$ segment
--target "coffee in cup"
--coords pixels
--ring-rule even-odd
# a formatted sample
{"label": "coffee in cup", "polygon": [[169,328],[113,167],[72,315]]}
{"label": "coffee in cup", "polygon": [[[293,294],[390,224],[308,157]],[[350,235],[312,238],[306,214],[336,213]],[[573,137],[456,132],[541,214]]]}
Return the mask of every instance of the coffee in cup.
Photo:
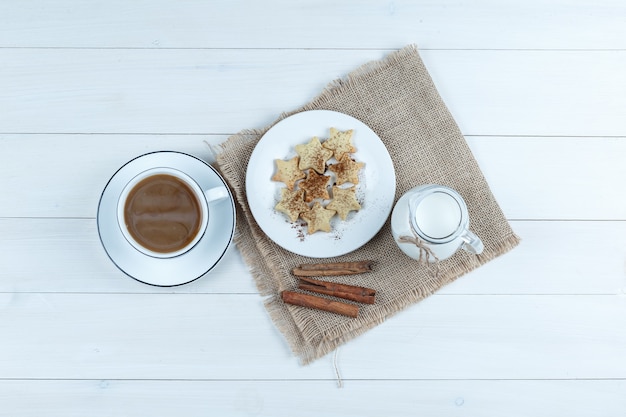
{"label": "coffee in cup", "polygon": [[191,249],[202,237],[207,227],[209,214],[209,202],[227,197],[228,193],[224,185],[204,191],[192,178],[180,171],[170,168],[155,168],[143,172],[131,180],[124,189],[118,203],[118,222],[124,236],[137,250],[154,257],[164,258],[177,256]]}

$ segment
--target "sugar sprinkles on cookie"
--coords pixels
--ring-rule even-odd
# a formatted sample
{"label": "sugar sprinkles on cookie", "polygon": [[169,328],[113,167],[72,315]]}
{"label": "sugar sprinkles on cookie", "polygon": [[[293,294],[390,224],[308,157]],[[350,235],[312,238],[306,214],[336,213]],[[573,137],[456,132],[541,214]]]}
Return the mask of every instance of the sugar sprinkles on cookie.
{"label": "sugar sprinkles on cookie", "polygon": [[286,188],[281,189],[281,196],[275,206],[275,210],[285,214],[293,224],[300,219],[307,225],[307,233],[312,234],[318,231],[331,232],[331,220],[337,215],[337,221],[346,221],[349,213],[359,211],[362,205],[355,199],[356,188],[359,183],[359,174],[365,164],[354,159],[352,154],[357,151],[352,142],[354,129],[342,131],[330,126],[330,134],[328,139],[322,141],[314,135],[308,142],[293,146],[297,156],[290,159],[275,159],[275,172],[271,179],[285,184]]}

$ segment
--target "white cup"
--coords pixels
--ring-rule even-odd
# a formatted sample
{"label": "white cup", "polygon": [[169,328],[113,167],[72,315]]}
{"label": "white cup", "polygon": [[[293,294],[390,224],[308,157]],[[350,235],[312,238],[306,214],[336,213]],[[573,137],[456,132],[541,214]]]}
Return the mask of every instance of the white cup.
{"label": "white cup", "polygon": [[[206,232],[209,218],[210,207],[213,203],[228,197],[229,193],[224,185],[204,190],[200,186],[196,181],[182,171],[167,167],[158,167],[144,171],[133,178],[127,183],[120,195],[117,206],[117,218],[119,227],[126,240],[137,250],[149,256],[157,258],[170,258],[182,255],[194,247]],[[171,250],[165,249],[156,250],[155,246],[147,243],[149,239],[145,238],[143,243],[133,236],[128,227],[134,227],[129,224],[126,214],[127,200],[133,194],[135,187],[144,181],[149,182],[149,178],[157,176],[170,176],[184,184],[181,190],[183,200],[189,200],[185,197],[188,193],[195,202],[190,204],[200,212],[194,217],[195,232],[188,232],[183,245],[178,242],[176,249]],[[172,219],[176,219],[181,216],[176,211],[178,205],[173,197],[161,198],[153,197],[151,207],[141,214],[145,219],[158,218],[166,213]],[[157,235],[165,233],[173,227],[177,227],[182,230],[181,222],[177,220],[166,220],[168,221],[153,222],[151,227],[150,232]],[[169,208],[160,208],[161,199]]]}

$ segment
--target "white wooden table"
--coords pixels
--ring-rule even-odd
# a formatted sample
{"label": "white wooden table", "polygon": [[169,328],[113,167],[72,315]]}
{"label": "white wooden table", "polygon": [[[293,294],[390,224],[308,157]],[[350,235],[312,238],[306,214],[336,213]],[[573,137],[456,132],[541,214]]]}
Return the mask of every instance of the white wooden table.
{"label": "white wooden table", "polygon": [[[410,416],[622,416],[626,414],[626,11],[623,1],[423,1],[120,1],[1,1],[0,7],[0,415],[5,416]],[[109,177],[129,159],[150,151],[168,149],[191,153],[212,163],[210,148],[241,129],[262,127],[314,97],[330,81],[409,43],[418,43],[425,63],[463,133],[514,230],[524,239],[520,247],[465,277],[310,366],[301,367],[269,319],[247,269],[234,246],[214,271],[192,284],[169,289],[143,285],[122,274],[107,257],[98,239],[95,216],[99,197]],[[337,388],[334,359],[344,383]]]}

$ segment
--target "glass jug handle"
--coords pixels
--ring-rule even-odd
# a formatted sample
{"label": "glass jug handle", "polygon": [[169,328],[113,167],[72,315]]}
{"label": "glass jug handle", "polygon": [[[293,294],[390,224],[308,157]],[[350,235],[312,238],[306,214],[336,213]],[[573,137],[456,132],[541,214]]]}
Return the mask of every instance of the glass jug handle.
{"label": "glass jug handle", "polygon": [[464,234],[460,236],[464,242],[461,248],[472,254],[478,254],[482,253],[484,249],[484,245],[481,239],[476,235],[472,231],[466,230]]}

